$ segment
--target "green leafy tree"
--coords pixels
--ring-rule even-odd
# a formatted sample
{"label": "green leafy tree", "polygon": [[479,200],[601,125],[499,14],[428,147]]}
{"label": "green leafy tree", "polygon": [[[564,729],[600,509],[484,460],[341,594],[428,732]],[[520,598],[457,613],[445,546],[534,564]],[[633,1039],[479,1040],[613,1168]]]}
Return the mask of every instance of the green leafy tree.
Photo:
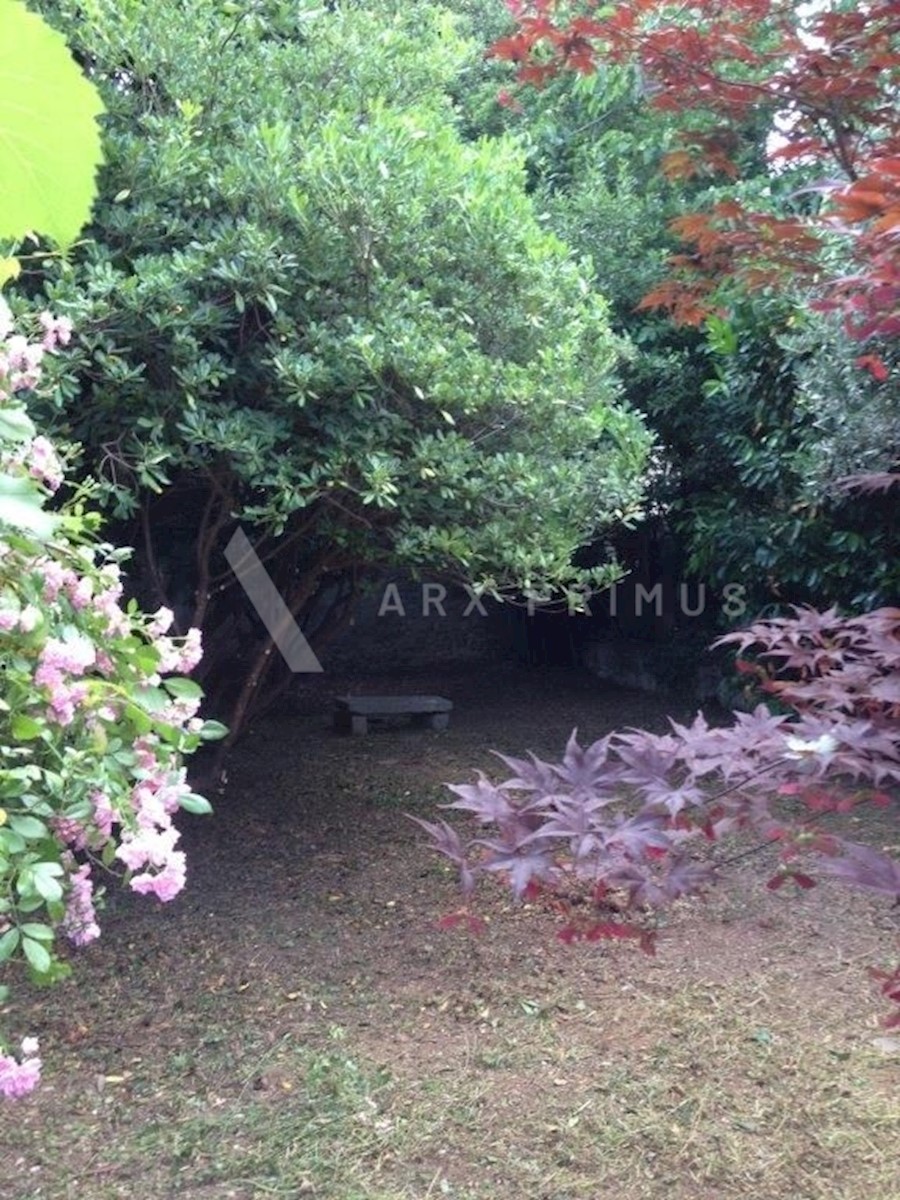
{"label": "green leafy tree", "polygon": [[[509,34],[492,45],[497,60],[514,63],[518,79],[540,83],[537,101],[531,89],[516,89],[511,70],[498,85],[529,119],[543,96],[566,132],[577,98],[596,90],[603,108],[611,80],[632,78],[639,84],[632,120],[623,130],[616,124],[614,100],[603,123],[594,125],[576,169],[562,187],[554,224],[574,246],[594,254],[600,279],[626,278],[616,252],[645,296],[626,329],[643,351],[630,374],[628,395],[638,400],[664,449],[662,508],[681,538],[689,569],[707,582],[742,579],[757,605],[809,601],[860,609],[896,596],[893,498],[886,488],[844,491],[835,486],[839,470],[855,475],[896,464],[897,118],[892,71],[896,70],[896,5],[786,8],[735,1],[686,7],[656,4],[509,3]],[[653,223],[620,224],[603,185],[617,156],[609,138],[636,131],[655,168],[645,181],[633,151],[617,157],[639,183],[624,197],[626,214],[642,213],[643,196],[668,196],[666,218],[679,241],[668,270],[655,282],[633,268],[652,260],[633,251]],[[664,308],[685,325],[699,328],[709,316],[706,352],[701,342],[689,335],[682,348],[646,312]],[[601,168],[600,187],[590,179],[593,149]],[[839,312],[844,328],[822,313]]]}
{"label": "green leafy tree", "polygon": [[[397,7],[254,4],[234,11],[212,0],[140,4],[60,1],[41,6],[64,31],[106,98],[106,162],[89,243],[62,267],[36,262],[22,278],[75,320],[81,338],[57,380],[55,422],[60,434],[80,444],[127,539],[139,543],[146,598],[175,609],[182,624],[203,624],[209,680],[240,694],[230,719],[236,733],[264,684],[270,698],[277,654],[245,617],[240,591],[221,554],[237,523],[244,523],[290,609],[318,647],[336,625],[366,569],[387,562],[439,571],[489,590],[569,587],[586,582],[571,560],[578,545],[636,511],[649,440],[640,418],[619,403],[613,371],[621,351],[587,260],[580,261],[539,221],[528,195],[523,151],[513,138],[463,142],[450,91],[480,50],[459,34],[454,16],[438,6]],[[600,585],[616,573],[609,563],[589,578]]]}

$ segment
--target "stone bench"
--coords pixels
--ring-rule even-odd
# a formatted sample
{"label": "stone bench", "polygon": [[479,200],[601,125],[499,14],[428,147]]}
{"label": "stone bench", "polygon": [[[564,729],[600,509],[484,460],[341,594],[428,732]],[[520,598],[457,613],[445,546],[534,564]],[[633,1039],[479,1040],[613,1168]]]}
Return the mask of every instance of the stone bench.
{"label": "stone bench", "polygon": [[361,735],[368,733],[368,720],[410,716],[416,725],[435,730],[448,728],[450,713],[453,706],[451,701],[441,697],[420,695],[398,696],[366,696],[347,696],[335,698],[334,717],[335,728]]}

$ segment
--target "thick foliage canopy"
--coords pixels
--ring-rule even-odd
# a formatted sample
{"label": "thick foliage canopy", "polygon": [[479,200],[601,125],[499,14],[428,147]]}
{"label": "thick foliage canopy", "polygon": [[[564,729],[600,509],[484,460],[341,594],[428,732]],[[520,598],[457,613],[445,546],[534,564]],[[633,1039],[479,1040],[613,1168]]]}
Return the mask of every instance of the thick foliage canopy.
{"label": "thick foliage canopy", "polygon": [[590,74],[600,61],[638,63],[651,104],[679,115],[683,144],[667,156],[671,175],[717,172],[732,180],[740,175],[738,128],[750,117],[768,116],[775,130],[771,154],[785,172],[795,169],[808,185],[811,166],[817,173],[808,193],[822,198],[822,206],[788,215],[731,194],[708,209],[678,219],[678,232],[693,248],[673,261],[678,273],[644,301],[667,306],[682,320],[701,321],[715,306],[715,290],[723,279],[739,278],[744,286],[766,287],[803,275],[815,287],[823,283],[821,252],[834,237],[850,240],[857,269],[830,275],[821,290],[820,303],[842,310],[856,335],[894,337],[900,332],[900,270],[895,249],[900,216],[900,149],[896,97],[900,57],[900,11],[892,0],[863,5],[804,5],[788,0],[693,0],[687,5],[661,0],[626,0],[599,11],[594,3],[558,4],[553,0],[507,0],[518,31],[494,45],[494,54],[520,64],[519,78],[540,83],[563,66]]}
{"label": "thick foliage canopy", "polygon": [[[883,255],[896,265],[888,192],[882,195],[886,213],[847,219],[846,202],[873,163],[884,173],[897,140],[896,60],[885,37],[895,17],[889,6],[869,6],[867,20],[845,7],[743,3],[679,6],[641,1],[601,9],[592,4],[507,3],[517,27],[493,45],[498,67],[507,69],[496,88],[509,87],[511,59],[524,79],[540,83],[503,96],[537,132],[555,125],[575,171],[553,173],[549,209],[566,239],[595,256],[616,316],[640,349],[626,376],[630,393],[660,438],[666,461],[653,495],[683,547],[683,570],[713,586],[740,581],[752,605],[838,602],[856,611],[893,601],[897,587],[891,494],[848,492],[834,483],[844,473],[889,469],[899,453],[896,358],[889,327],[864,316],[887,317],[894,302],[883,287]],[[674,329],[654,316],[661,311],[706,327]],[[689,249],[667,242],[665,221]],[[621,244],[629,248],[617,268],[614,251]]]}
{"label": "thick foliage canopy", "polygon": [[457,35],[451,14],[425,5],[414,12],[260,4],[229,14],[217,3],[94,3],[45,3],[106,96],[106,165],[89,245],[47,284],[54,307],[71,315],[83,335],[68,377],[59,381],[60,428],[81,444],[117,515],[143,520],[144,566],[161,600],[205,625],[212,667],[217,644],[233,655],[234,587],[219,553],[238,520],[254,526],[264,556],[292,611],[300,616],[346,573],[386,560],[443,571],[490,588],[563,587],[578,580],[571,553],[601,527],[626,517],[637,505],[648,438],[638,417],[617,406],[612,371],[619,353],[590,269],[541,225],[526,193],[522,151],[509,138],[463,143],[448,90],[477,49]]}

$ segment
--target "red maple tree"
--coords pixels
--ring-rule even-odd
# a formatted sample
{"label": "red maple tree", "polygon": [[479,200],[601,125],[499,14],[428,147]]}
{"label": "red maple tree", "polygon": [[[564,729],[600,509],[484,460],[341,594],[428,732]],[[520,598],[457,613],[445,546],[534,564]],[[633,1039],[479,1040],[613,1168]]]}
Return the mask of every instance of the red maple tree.
{"label": "red maple tree", "polygon": [[[639,73],[650,105],[680,114],[682,143],[661,165],[670,176],[687,176],[705,171],[738,178],[739,131],[763,111],[771,115],[770,156],[774,172],[795,171],[803,180],[803,203],[792,212],[749,206],[736,197],[676,220],[675,229],[688,248],[672,258],[670,276],[641,301],[643,307],[664,307],[681,323],[700,323],[717,307],[715,294],[724,280],[752,288],[800,280],[811,290],[814,306],[840,311],[854,336],[895,338],[900,330],[900,2],[885,0],[854,4],[800,4],[787,0],[629,0],[600,6],[597,0],[506,0],[517,29],[490,48],[492,56],[516,63],[520,81],[539,85],[562,68],[590,74],[602,63],[631,64]],[[846,243],[854,269],[838,274],[828,264],[825,247],[836,240]],[[876,354],[860,363],[879,377],[885,368]]]}

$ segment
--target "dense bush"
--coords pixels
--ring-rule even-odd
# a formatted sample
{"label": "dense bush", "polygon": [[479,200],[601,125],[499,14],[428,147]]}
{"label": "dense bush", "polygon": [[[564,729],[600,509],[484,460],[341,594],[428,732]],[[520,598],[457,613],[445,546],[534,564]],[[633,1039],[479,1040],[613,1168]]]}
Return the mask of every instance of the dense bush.
{"label": "dense bush", "polygon": [[[585,578],[571,563],[576,546],[636,511],[649,439],[639,417],[618,404],[614,368],[620,353],[587,261],[579,261],[541,223],[527,192],[523,149],[510,137],[464,142],[449,92],[479,52],[440,5],[289,6],[270,0],[232,12],[218,3],[89,4],[45,0],[40,7],[63,29],[107,101],[105,166],[89,240],[64,268],[27,269],[22,285],[44,288],[54,308],[73,317],[80,337],[57,380],[56,407],[43,410],[60,435],[83,444],[83,467],[99,476],[104,504],[122,520],[122,539],[139,545],[143,594],[205,630],[204,682],[232,700],[235,730],[263,685],[273,694],[278,655],[244,618],[240,591],[221,554],[239,521],[245,525],[287,603],[317,647],[345,616],[355,587],[369,567],[389,562],[439,572],[487,589],[565,587]],[[615,569],[604,563],[594,579],[612,578]]]}
{"label": "dense bush", "polygon": [[[790,603],[835,604],[857,613],[892,601],[900,590],[894,527],[895,496],[882,494],[857,495],[836,486],[842,475],[886,470],[900,460],[900,423],[897,419],[897,376],[878,380],[857,365],[860,352],[835,319],[803,311],[796,296],[734,304],[727,318],[712,318],[707,325],[708,359],[713,372],[692,409],[693,445],[678,458],[679,493],[670,520],[684,541],[689,571],[714,587],[740,582],[753,610]],[[892,352],[883,349],[884,361],[892,362]]]}

